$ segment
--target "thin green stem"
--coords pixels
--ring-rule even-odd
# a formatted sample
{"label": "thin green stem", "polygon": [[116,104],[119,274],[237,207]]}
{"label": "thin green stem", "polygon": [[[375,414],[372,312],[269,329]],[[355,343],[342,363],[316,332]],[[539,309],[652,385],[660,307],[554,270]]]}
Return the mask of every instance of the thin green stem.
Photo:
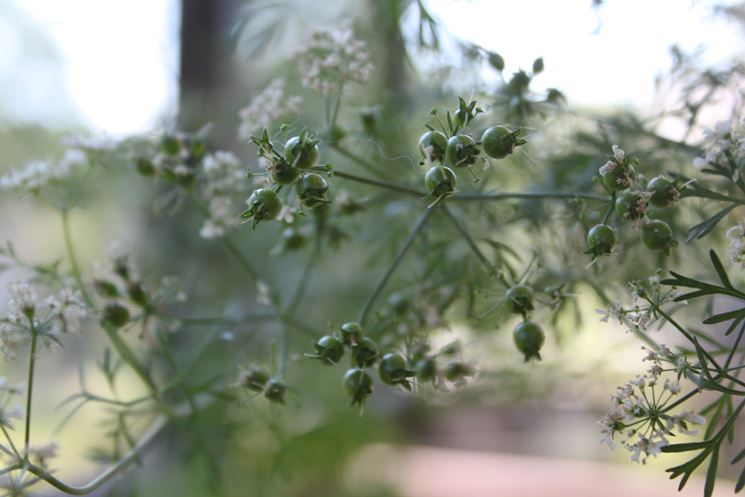
{"label": "thin green stem", "polygon": [[20,461],[3,469],[6,473],[11,471],[20,470],[28,471],[55,488],[70,495],[84,495],[93,492],[138,461],[157,436],[164,431],[171,419],[180,418],[191,415],[195,409],[201,409],[214,402],[216,397],[205,394],[192,400],[173,407],[168,414],[161,414],[154,418],[151,424],[130,451],[106,470],[86,484],[78,486],[69,485],[57,478],[45,469],[28,461]]}
{"label": "thin green stem", "polygon": [[457,229],[479,260],[490,273],[496,273],[498,278],[506,287],[510,287],[509,283],[506,280],[501,272],[496,271],[495,267],[488,260],[466,229],[457,219],[449,208],[445,204],[441,204],[441,208],[448,218]]}
{"label": "thin green stem", "polygon": [[360,316],[360,324],[364,325],[375,302],[385,287],[388,281],[395,271],[412,245],[417,236],[426,224],[430,216],[435,208],[428,208],[419,218],[413,230],[403,244],[396,255],[390,266],[366,303]]}
{"label": "thin green stem", "polygon": [[17,458],[20,460],[22,457],[14,443],[4,423],[0,423],[0,429],[1,429],[9,444],[11,449]]}
{"label": "thin green stem", "polygon": [[736,340],[729,353],[723,367],[726,371],[730,365],[736,351],[737,350],[742,338],[745,331],[745,322],[740,327]]}
{"label": "thin green stem", "polygon": [[373,163],[369,161],[349,150],[343,146],[337,143],[329,143],[330,147],[342,155],[355,162],[376,176],[380,178],[385,179],[385,175],[378,170],[373,164]]}
{"label": "thin green stem", "polygon": [[583,192],[564,192],[546,191],[544,192],[507,192],[479,194],[460,194],[450,197],[448,201],[497,201],[513,199],[572,199],[579,198],[588,200],[607,201],[607,196]]}
{"label": "thin green stem", "polygon": [[144,450],[163,430],[166,426],[169,418],[164,415],[159,415],[151,425],[147,432],[142,436],[138,442],[127,454],[108,469],[92,480],[88,483],[80,486],[71,486],[58,479],[42,467],[32,464],[27,464],[27,470],[60,491],[72,495],[83,495],[91,493],[128,468],[136,461],[140,459],[141,455]]}
{"label": "thin green stem", "polygon": [[35,374],[36,352],[38,340],[38,333],[33,322],[33,318],[29,318],[30,328],[32,336],[30,347],[27,386],[26,411],[25,415],[24,452],[26,459],[28,458],[29,446],[31,432],[32,402],[33,390]]}
{"label": "thin green stem", "polygon": [[95,308],[92,299],[85,286],[82,278],[82,274],[78,263],[72,240],[69,218],[69,211],[64,208],[61,212],[64,239],[70,262],[73,277],[86,303],[91,309]]}
{"label": "thin green stem", "polygon": [[157,316],[171,318],[189,325],[200,326],[208,326],[218,324],[233,324],[244,323],[247,321],[267,320],[276,319],[276,313],[271,311],[255,312],[249,312],[244,314],[239,317],[235,318],[224,316],[208,316],[200,317],[182,316],[177,314],[159,310],[156,314]]}
{"label": "thin green stem", "polygon": [[258,281],[259,279],[258,274],[252,265],[244,256],[235,244],[229,237],[226,236],[221,238],[223,243],[229,251],[234,257],[245,271],[251,276],[254,281]]}
{"label": "thin green stem", "polygon": [[604,216],[601,224],[607,224],[608,221],[613,211],[615,205],[616,197],[616,191],[614,190],[611,195],[611,197],[608,208]]}
{"label": "thin green stem", "polygon": [[[105,331],[110,341],[124,361],[130,366],[146,385],[153,397],[157,399],[157,388],[149,374],[144,367],[140,364],[132,350],[118,334],[116,330],[110,329],[105,327]],[[70,229],[68,210],[62,210],[62,222],[65,242],[74,278],[88,306],[94,308],[93,301],[87,291],[83,283],[80,269],[78,264]]]}
{"label": "thin green stem", "polygon": [[285,312],[288,315],[292,314],[302,300],[305,294],[313,266],[318,257],[321,247],[321,233],[317,231],[314,241],[313,248],[309,256],[297,285],[296,289]]}
{"label": "thin green stem", "polygon": [[98,402],[113,405],[124,407],[130,407],[153,399],[151,395],[142,396],[128,401],[123,401],[115,399],[111,399],[92,394],[86,392],[83,396],[86,399],[93,402]]}
{"label": "thin green stem", "polygon": [[414,196],[419,198],[423,198],[427,195],[424,192],[405,186],[387,182],[363,177],[353,174],[344,172],[334,169],[333,174],[334,176],[357,182],[374,186],[389,190]]}
{"label": "thin green stem", "polygon": [[337,121],[340,109],[344,87],[344,81],[341,81],[336,98],[332,114],[330,120],[328,124],[329,131],[332,131]]}
{"label": "thin green stem", "polygon": [[117,330],[107,326],[103,326],[109,340],[117,351],[123,361],[128,364],[146,386],[154,398],[158,399],[157,391],[157,387],[153,381],[145,367],[139,361],[131,349],[119,335]]}

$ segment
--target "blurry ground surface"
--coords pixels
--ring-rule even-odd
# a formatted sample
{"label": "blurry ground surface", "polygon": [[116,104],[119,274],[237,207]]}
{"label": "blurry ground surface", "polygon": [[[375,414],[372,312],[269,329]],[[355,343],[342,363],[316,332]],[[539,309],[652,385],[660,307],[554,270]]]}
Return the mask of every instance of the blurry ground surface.
{"label": "blurry ground surface", "polygon": [[[683,491],[677,493],[677,481],[670,481],[654,467],[648,471],[632,466],[496,453],[486,453],[419,446],[407,449],[396,470],[399,491],[406,497],[625,497],[661,497],[665,496],[696,497],[703,495],[703,479],[691,478]],[[733,482],[719,481],[713,496],[733,495]]]}

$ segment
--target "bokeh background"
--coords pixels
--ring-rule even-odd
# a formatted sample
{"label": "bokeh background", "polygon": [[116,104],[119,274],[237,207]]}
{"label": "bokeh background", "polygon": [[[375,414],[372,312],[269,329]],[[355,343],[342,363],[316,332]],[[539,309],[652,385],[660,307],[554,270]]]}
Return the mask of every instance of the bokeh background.
{"label": "bokeh background", "polygon": [[[111,139],[179,128],[194,130],[211,121],[214,144],[238,150],[246,161],[255,161],[250,149],[237,142],[238,110],[274,76],[291,73],[290,57],[313,29],[352,19],[360,37],[368,41],[378,68],[372,86],[355,94],[354,108],[378,105],[385,126],[375,138],[357,141],[359,154],[376,156],[391,171],[407,169],[421,124],[400,135],[406,119],[426,120],[428,108],[500,83],[500,74],[464,56],[464,41],[501,53],[506,61],[505,74],[529,66],[542,55],[547,68],[534,82],[536,92],[554,86],[565,94],[569,113],[657,115],[679,97],[680,88],[670,84],[671,46],[696,55],[701,65],[729,64],[745,53],[745,6],[736,2],[675,1],[564,1],[432,0],[423,2],[438,24],[440,51],[422,50],[417,46],[418,2],[402,0],[285,0],[274,2],[255,0],[0,0],[0,172],[61,153],[61,139],[72,134]],[[549,340],[543,363],[524,365],[505,331],[477,334],[453,317],[447,339],[461,338],[483,374],[463,391],[415,396],[380,391],[361,417],[347,405],[335,373],[303,365],[300,356],[287,377],[295,392],[282,413],[261,404],[204,413],[196,426],[168,434],[133,474],[102,490],[100,495],[323,495],[429,497],[514,495],[518,496],[675,495],[677,486],[662,471],[677,460],[671,455],[643,466],[628,463],[628,453],[601,445],[597,423],[615,387],[642,371],[640,342],[616,326],[598,322],[599,299],[588,291],[580,303],[581,322],[566,324],[561,340]],[[84,267],[105,258],[107,243],[118,239],[134,253],[144,275],[176,274],[184,283],[197,313],[232,312],[254,304],[255,297],[218,249],[196,236],[200,224],[186,211],[168,217],[154,212],[150,201],[159,191],[136,178],[106,169],[84,207],[72,213],[75,238]],[[76,389],[81,373],[92,388],[105,385],[94,373],[104,344],[94,335],[84,334],[41,362],[37,412],[39,442],[54,437],[61,447],[56,467],[70,481],[84,481],[98,465],[88,457],[106,426],[99,426],[100,410],[83,408],[62,430],[56,430],[67,412],[57,404]],[[382,263],[369,265],[365,254],[345,249],[325,256],[316,276],[302,313],[316,322],[340,322],[345,308],[358,309]],[[58,216],[51,208],[5,195],[0,202],[0,231],[28,261],[52,261],[65,253]],[[229,356],[246,361],[271,355],[274,331],[246,322],[230,330],[238,336],[234,350],[215,349],[213,367]],[[393,203],[385,213],[355,221],[348,227],[364,242],[385,234],[399,240],[405,233],[386,233],[386,219],[405,214],[406,205]],[[267,275],[290,289],[304,261],[258,255]],[[701,121],[711,123],[730,114],[735,101],[725,95],[705,111]],[[276,241],[246,234],[242,243],[253,254],[267,254]],[[671,118],[657,128],[675,140],[681,138],[681,123]],[[193,341],[214,330],[191,329],[180,345],[186,352]],[[23,382],[17,364],[2,364],[3,374]],[[682,495],[701,495],[702,481],[694,480]],[[303,111],[311,117],[322,109],[309,98]],[[14,268],[2,274],[2,281],[16,279],[23,271]],[[293,350],[307,348],[307,337],[299,336]],[[560,131],[568,126],[557,118],[549,123]],[[718,495],[727,495],[730,483],[719,485]]]}

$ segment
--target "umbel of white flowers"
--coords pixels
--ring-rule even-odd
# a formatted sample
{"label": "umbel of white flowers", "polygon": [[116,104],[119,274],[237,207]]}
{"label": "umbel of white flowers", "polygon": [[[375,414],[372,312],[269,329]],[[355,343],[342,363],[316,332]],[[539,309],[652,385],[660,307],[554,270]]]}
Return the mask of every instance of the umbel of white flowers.
{"label": "umbel of white flowers", "polygon": [[54,338],[63,333],[76,333],[80,331],[80,319],[85,316],[86,311],[80,293],[65,287],[55,295],[50,295],[42,306],[38,301],[36,293],[28,282],[11,282],[8,286],[9,298],[5,315],[0,318],[0,347],[6,358],[14,358],[18,348],[30,340],[33,333],[37,333],[43,340],[44,344],[49,347],[58,342]]}

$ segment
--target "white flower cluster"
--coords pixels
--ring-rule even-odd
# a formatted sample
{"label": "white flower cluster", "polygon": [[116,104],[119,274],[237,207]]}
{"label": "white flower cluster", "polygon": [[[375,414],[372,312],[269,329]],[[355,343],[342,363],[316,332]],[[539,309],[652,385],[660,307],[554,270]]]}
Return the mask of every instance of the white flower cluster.
{"label": "white flower cluster", "polygon": [[644,332],[653,318],[652,312],[649,306],[645,306],[635,305],[626,309],[617,302],[611,302],[607,310],[600,309],[596,309],[597,313],[603,316],[600,322],[608,322],[612,319],[618,321],[618,323],[626,327],[627,331],[636,332]]}
{"label": "white flower cluster", "polygon": [[713,165],[720,165],[728,169],[735,168],[735,179],[740,177],[742,168],[745,164],[745,119],[733,119],[718,122],[713,129],[704,130],[705,138],[703,145],[705,156],[694,159],[694,166],[700,169]]}
{"label": "white flower cluster", "polygon": [[50,346],[55,342],[53,338],[62,333],[76,333],[80,331],[80,319],[86,316],[85,306],[81,299],[79,292],[64,288],[56,295],[48,297],[45,310],[40,307],[35,290],[26,282],[11,282],[8,287],[9,298],[6,315],[0,318],[0,347],[6,358],[14,358],[18,348],[29,340],[33,331],[43,337],[45,345]]}
{"label": "white flower cluster", "polygon": [[86,316],[86,309],[79,291],[74,291],[69,288],[64,288],[55,295],[48,297],[46,302],[50,309],[49,321],[51,328],[51,333],[55,335],[63,333],[78,333],[80,330],[80,319]]}
{"label": "white flower cluster", "polygon": [[599,174],[604,175],[613,171],[618,167],[624,167],[625,153],[618,145],[613,145],[612,148],[613,155],[613,159],[608,161],[602,166],[599,169]]}
{"label": "white flower cluster", "polygon": [[[601,322],[608,322],[612,320],[617,320],[619,324],[625,326],[629,332],[644,332],[655,318],[652,305],[647,303],[642,296],[647,296],[659,306],[667,302],[672,301],[681,294],[675,289],[663,289],[660,284],[660,274],[648,278],[646,285],[639,281],[630,282],[632,306],[626,307],[617,302],[610,302],[608,309],[596,309],[596,313],[602,315]],[[686,301],[682,301],[678,304],[686,304]]]}
{"label": "white flower cluster", "polygon": [[360,83],[368,82],[374,68],[364,42],[355,38],[353,30],[346,25],[335,28],[315,31],[306,46],[297,52],[295,56],[298,61],[302,84],[324,94],[329,94],[335,91],[339,91],[348,80]]}
{"label": "white flower cluster", "polygon": [[239,225],[240,221],[239,215],[235,210],[234,194],[245,191],[247,186],[246,171],[237,157],[230,152],[218,151],[205,157],[202,164],[206,183],[202,190],[202,195],[207,204],[209,216],[200,230],[200,234],[203,238],[210,239],[221,237],[225,235],[226,231]]}
{"label": "white flower cluster", "polygon": [[659,384],[663,372],[677,370],[677,366],[666,370],[662,366],[662,362],[678,362],[670,349],[662,345],[658,351],[648,350],[644,361],[650,361],[650,366],[646,374],[638,376],[619,388],[612,397],[612,409],[598,422],[602,427],[601,432],[602,436],[601,440],[614,450],[617,446],[614,436],[626,437],[620,443],[631,452],[631,461],[645,463],[649,456],[656,457],[669,442],[668,437],[678,433],[692,435],[697,434],[697,430],[692,430],[690,425],[703,425],[706,420],[688,409],[675,414],[670,413],[672,405],[670,401],[681,392],[681,388],[677,380],[666,379],[660,389]]}
{"label": "white flower cluster", "polygon": [[729,253],[731,263],[735,264],[739,264],[742,269],[745,269],[745,220],[741,220],[738,224],[728,229],[726,233],[728,238],[730,238]]}
{"label": "white flower cluster", "polygon": [[77,148],[72,148],[67,150],[61,160],[56,162],[46,161],[37,161],[27,164],[24,168],[12,171],[0,178],[0,188],[17,190],[26,193],[37,194],[46,186],[63,181],[84,169],[89,162],[85,152]]}
{"label": "white flower cluster", "polygon": [[240,122],[238,132],[239,140],[248,141],[252,135],[259,133],[262,129],[270,127],[272,123],[281,117],[290,114],[295,114],[300,111],[301,97],[294,95],[286,95],[285,87],[286,81],[282,78],[276,78],[263,90],[254,97],[247,106],[239,111]]}

